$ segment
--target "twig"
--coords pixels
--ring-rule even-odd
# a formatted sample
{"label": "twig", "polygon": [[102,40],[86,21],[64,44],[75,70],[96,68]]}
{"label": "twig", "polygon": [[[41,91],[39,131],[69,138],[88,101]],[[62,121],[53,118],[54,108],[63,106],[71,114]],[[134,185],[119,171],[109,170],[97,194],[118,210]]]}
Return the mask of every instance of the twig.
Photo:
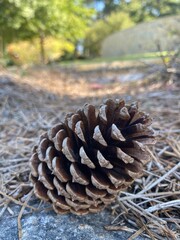
{"label": "twig", "polygon": [[165,196],[179,195],[180,193],[180,191],[177,191],[173,192],[166,192],[148,193],[144,194],[136,193],[138,194],[133,194],[126,192],[120,192],[127,195],[130,195],[126,197],[118,197],[118,201],[123,201],[132,199],[141,198],[153,197],[160,196],[164,197]]}
{"label": "twig", "polygon": [[137,238],[140,234],[142,234],[145,229],[145,227],[142,227],[132,235],[130,235],[132,236],[128,238],[128,240],[132,240]]}
{"label": "twig", "polygon": [[161,177],[158,179],[153,183],[149,186],[143,190],[138,193],[140,194],[144,194],[142,193],[146,192],[151,189],[158,184],[163,180],[169,175],[174,172],[174,171],[180,167],[180,162],[176,165],[165,174]]}
{"label": "twig", "polygon": [[155,221],[160,222],[164,224],[166,224],[166,221],[163,220],[150,213],[145,211],[144,209],[140,207],[136,204],[130,200],[127,201],[129,202],[124,202],[125,205],[131,209],[132,209],[136,212],[142,216],[143,216],[147,215],[145,216],[150,220],[154,219]]}
{"label": "twig", "polygon": [[22,230],[21,221],[22,215],[24,211],[25,207],[26,209],[27,204],[31,197],[33,193],[33,190],[31,190],[28,196],[21,209],[18,216],[18,232],[19,240],[22,240]]}
{"label": "twig", "polygon": [[122,231],[133,232],[136,230],[132,229],[131,229],[125,226],[115,226],[111,225],[109,226],[104,226],[105,229],[109,231]]}
{"label": "twig", "polygon": [[29,205],[28,205],[25,203],[23,203],[17,200],[12,197],[1,191],[0,190],[0,194],[7,198],[13,202],[19,205],[23,206],[26,205],[24,206],[33,210],[35,210],[37,209],[33,207]]}
{"label": "twig", "polygon": [[171,201],[159,204],[153,205],[155,206],[149,207],[149,208],[144,211],[146,211],[150,213],[152,213],[152,212],[160,210],[170,208],[168,207],[180,208],[180,200],[173,200]]}

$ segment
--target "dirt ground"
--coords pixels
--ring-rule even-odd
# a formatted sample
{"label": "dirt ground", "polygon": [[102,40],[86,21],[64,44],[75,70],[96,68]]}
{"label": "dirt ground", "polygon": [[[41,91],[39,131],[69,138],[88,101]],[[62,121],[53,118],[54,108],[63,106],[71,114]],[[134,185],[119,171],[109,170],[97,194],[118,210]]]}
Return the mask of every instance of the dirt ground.
{"label": "dirt ground", "polygon": [[64,116],[69,112],[74,112],[86,103],[90,103],[99,106],[106,98],[124,98],[127,102],[138,101],[140,108],[150,114],[153,118],[153,127],[157,133],[157,141],[156,146],[149,150],[152,160],[147,165],[142,179],[138,179],[128,191],[121,193],[115,205],[111,206],[114,216],[114,220],[110,226],[106,226],[106,230],[121,230],[128,231],[127,222],[132,228],[137,230],[130,238],[135,239],[140,233],[152,239],[180,239],[180,139],[180,86],[178,82],[169,81],[167,82],[158,80],[154,76],[153,80],[149,81],[149,76],[153,74],[152,69],[146,68],[142,71],[142,66],[135,68],[131,66],[125,69],[116,69],[116,67],[108,69],[104,66],[98,69],[65,69],[57,67],[50,67],[14,68],[0,70],[0,207],[1,205],[0,217],[3,217],[3,213],[6,211],[13,215],[10,205],[11,201],[23,206],[27,196],[22,194],[29,190],[29,181],[28,177],[29,171],[28,161],[30,157],[32,148],[37,143],[39,135],[47,130],[55,124],[63,120]]}

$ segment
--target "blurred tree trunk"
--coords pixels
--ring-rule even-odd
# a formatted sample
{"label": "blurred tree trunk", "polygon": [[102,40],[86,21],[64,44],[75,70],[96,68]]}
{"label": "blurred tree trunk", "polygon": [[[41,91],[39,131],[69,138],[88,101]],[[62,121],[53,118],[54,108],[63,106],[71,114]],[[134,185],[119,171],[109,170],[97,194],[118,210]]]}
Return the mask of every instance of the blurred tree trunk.
{"label": "blurred tree trunk", "polygon": [[43,33],[41,33],[40,36],[40,58],[41,64],[45,64],[45,50],[44,46],[45,42],[44,43],[45,38]]}
{"label": "blurred tree trunk", "polygon": [[74,59],[76,59],[78,58],[78,53],[77,42],[75,45],[74,54],[73,52],[74,57],[73,55]]}
{"label": "blurred tree trunk", "polygon": [[0,38],[0,58],[3,57],[3,39],[1,35]]}
{"label": "blurred tree trunk", "polygon": [[5,48],[6,48],[5,44],[5,40],[3,32],[2,31],[2,35],[0,37],[0,52],[3,58],[5,57]]}

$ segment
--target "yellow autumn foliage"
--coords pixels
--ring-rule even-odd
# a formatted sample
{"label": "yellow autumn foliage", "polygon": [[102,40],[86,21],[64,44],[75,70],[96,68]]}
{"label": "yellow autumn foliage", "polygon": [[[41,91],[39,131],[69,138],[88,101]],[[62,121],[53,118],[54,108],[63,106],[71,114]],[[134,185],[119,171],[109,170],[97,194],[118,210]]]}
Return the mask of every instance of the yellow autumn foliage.
{"label": "yellow autumn foliage", "polygon": [[[40,47],[39,38],[38,40],[37,38],[30,41],[25,40],[9,44],[7,48],[7,52],[10,58],[14,63],[19,65],[26,64],[35,64],[40,63]],[[53,61],[60,58],[64,53],[64,52],[68,53],[72,53],[74,50],[74,45],[71,43],[63,39],[59,39],[51,37],[46,37],[45,40],[44,44],[45,56],[46,62],[51,61]]]}

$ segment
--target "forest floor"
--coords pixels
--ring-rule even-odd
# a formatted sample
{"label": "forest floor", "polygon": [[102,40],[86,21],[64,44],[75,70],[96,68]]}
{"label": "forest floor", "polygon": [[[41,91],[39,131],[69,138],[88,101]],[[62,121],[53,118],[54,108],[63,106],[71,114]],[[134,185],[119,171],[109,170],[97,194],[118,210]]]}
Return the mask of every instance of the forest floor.
{"label": "forest floor", "polygon": [[86,103],[90,103],[99,106],[106,98],[124,98],[127,102],[138,101],[140,109],[145,111],[153,117],[153,127],[156,131],[157,135],[157,142],[155,146],[148,150],[151,156],[151,160],[147,165],[144,171],[144,175],[141,179],[137,179],[129,190],[120,194],[116,202],[110,208],[115,219],[104,228],[109,231],[125,231],[133,233],[129,240],[135,239],[140,235],[153,239],[180,239],[180,136],[180,79],[176,78],[175,82],[171,75],[166,82],[159,78],[159,72],[160,66],[154,65],[149,66],[143,63],[131,66],[127,64],[120,67],[115,64],[76,68],[62,68],[58,66],[0,69],[0,191],[0,217],[1,219],[6,211],[10,216],[14,214],[11,205],[12,202],[23,207],[18,218],[19,232],[21,231],[21,216],[25,207],[32,211],[37,211],[31,206],[27,205],[29,197],[27,193],[30,188],[28,176],[29,171],[28,161],[31,155],[32,147],[36,144],[40,134],[47,130],[55,124],[63,120],[66,113],[75,111]]}

